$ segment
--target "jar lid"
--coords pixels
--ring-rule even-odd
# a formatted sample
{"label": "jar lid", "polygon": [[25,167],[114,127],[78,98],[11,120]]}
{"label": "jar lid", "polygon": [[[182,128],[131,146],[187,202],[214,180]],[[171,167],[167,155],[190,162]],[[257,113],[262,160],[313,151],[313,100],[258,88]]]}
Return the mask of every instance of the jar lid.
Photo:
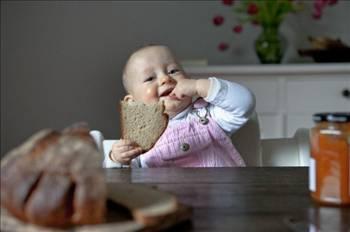
{"label": "jar lid", "polygon": [[330,113],[332,112],[328,112],[324,113],[317,113],[313,115],[313,118],[314,122],[337,122],[339,123],[350,122],[350,112],[336,112]]}

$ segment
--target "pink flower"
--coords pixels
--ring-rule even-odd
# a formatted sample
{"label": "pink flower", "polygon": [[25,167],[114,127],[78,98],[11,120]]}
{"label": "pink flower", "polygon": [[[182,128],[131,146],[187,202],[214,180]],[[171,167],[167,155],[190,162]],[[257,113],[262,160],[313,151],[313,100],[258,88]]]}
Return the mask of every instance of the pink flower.
{"label": "pink flower", "polygon": [[314,8],[313,10],[312,17],[316,20],[317,20],[321,19],[323,11],[326,6],[329,2],[328,1],[330,0],[315,0],[313,4]]}
{"label": "pink flower", "polygon": [[329,0],[328,3],[328,5],[334,5],[339,1],[337,0]]}
{"label": "pink flower", "polygon": [[224,22],[224,17],[220,15],[218,15],[214,17],[213,20],[212,19],[214,25],[217,26],[222,25]]}
{"label": "pink flower", "polygon": [[251,3],[248,5],[247,12],[249,15],[253,15],[257,14],[259,10],[257,5],[253,3]]}
{"label": "pink flower", "polygon": [[322,11],[323,9],[327,4],[327,0],[315,0],[313,6],[314,4],[314,10],[318,11]]}
{"label": "pink flower", "polygon": [[320,11],[314,11],[312,15],[313,19],[317,20],[321,19],[322,15],[322,12]]}
{"label": "pink flower", "polygon": [[233,30],[234,33],[241,33],[243,29],[244,28],[240,25],[235,25],[237,26],[234,26],[232,30]]}
{"label": "pink flower", "polygon": [[234,1],[235,0],[222,0],[222,2],[224,5],[228,5],[229,6],[233,5]]}
{"label": "pink flower", "polygon": [[221,42],[218,46],[218,50],[220,51],[224,51],[228,49],[229,47],[229,45],[227,43],[223,42]]}

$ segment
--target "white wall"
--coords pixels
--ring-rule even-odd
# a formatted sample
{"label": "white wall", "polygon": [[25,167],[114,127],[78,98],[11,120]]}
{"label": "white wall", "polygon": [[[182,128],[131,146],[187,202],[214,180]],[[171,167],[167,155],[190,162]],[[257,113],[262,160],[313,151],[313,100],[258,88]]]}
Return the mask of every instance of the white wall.
{"label": "white wall", "polygon": [[[60,129],[76,121],[87,121],[92,128],[100,129],[109,138],[119,138],[119,133],[117,104],[124,94],[120,82],[120,76],[123,65],[129,53],[142,44],[153,43],[167,44],[177,53],[180,59],[208,59],[209,64],[247,64],[258,63],[253,48],[253,42],[260,30],[249,25],[241,35],[232,34],[230,29],[234,22],[228,23],[220,27],[214,27],[211,22],[212,17],[218,13],[224,14],[228,19],[233,17],[229,9],[224,7],[220,1],[107,1],[103,2],[87,1],[63,1],[59,2],[49,1],[1,1],[1,155],[39,129],[47,127]],[[294,49],[309,46],[306,39],[307,35],[325,35],[337,37],[350,44],[349,20],[350,1],[340,0],[339,4],[327,10],[322,21],[316,22],[310,18],[310,12],[288,17],[281,29],[290,44],[284,62],[311,62],[307,59],[300,59]],[[231,41],[234,46],[233,52],[220,53],[216,50],[217,43],[226,38]]]}

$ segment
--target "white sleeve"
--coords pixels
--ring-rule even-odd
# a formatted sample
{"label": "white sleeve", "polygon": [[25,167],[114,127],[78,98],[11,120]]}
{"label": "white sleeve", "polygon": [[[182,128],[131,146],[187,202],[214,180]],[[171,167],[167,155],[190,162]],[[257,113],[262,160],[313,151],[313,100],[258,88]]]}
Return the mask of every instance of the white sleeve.
{"label": "white sleeve", "polygon": [[209,78],[210,82],[210,87],[208,92],[208,96],[204,100],[210,103],[209,112],[211,116],[227,134],[231,135],[244,125],[249,119],[255,109],[255,96],[250,90],[243,86],[233,82],[219,79],[213,77]]}
{"label": "white sleeve", "polygon": [[122,165],[120,163],[112,161],[109,155],[113,144],[114,142],[115,144],[116,140],[105,140],[104,142],[103,140],[104,156],[103,167],[106,168],[122,168]]}

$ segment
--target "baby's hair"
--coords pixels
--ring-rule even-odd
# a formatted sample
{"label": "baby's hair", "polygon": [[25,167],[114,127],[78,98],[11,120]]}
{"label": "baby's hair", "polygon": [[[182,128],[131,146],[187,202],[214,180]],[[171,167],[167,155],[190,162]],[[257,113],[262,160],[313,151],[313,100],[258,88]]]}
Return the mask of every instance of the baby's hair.
{"label": "baby's hair", "polygon": [[147,44],[144,44],[132,52],[131,54],[127,60],[123,68],[122,75],[122,81],[124,88],[128,94],[129,92],[130,94],[130,87],[128,86],[127,75],[127,70],[131,57],[136,53],[144,49],[155,46],[163,46],[167,47],[165,45],[159,44],[145,43]]}

